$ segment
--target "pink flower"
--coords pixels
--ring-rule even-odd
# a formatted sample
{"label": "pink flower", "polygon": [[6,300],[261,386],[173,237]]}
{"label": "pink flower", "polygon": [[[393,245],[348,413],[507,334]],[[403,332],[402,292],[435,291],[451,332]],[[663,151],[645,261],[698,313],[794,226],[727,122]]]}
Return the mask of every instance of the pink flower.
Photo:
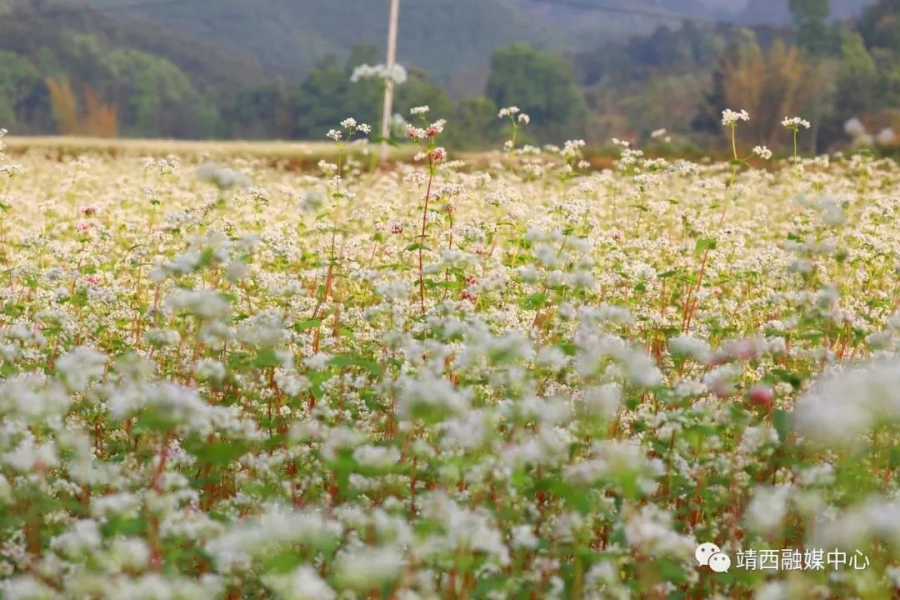
{"label": "pink flower", "polygon": [[732,356],[740,360],[759,360],[763,353],[764,349],[760,340],[748,339],[741,339],[733,342],[727,346],[726,351]]}
{"label": "pink flower", "polygon": [[84,220],[80,220],[75,223],[75,228],[77,232],[82,233],[86,232],[92,228],[93,224],[89,221]]}
{"label": "pink flower", "polygon": [[751,404],[758,407],[763,408],[767,411],[771,410],[774,404],[775,396],[773,389],[770,386],[762,384],[755,384],[749,391],[748,397]]}
{"label": "pink flower", "polygon": [[409,125],[407,127],[407,137],[414,141],[424,139],[427,135],[426,130]]}

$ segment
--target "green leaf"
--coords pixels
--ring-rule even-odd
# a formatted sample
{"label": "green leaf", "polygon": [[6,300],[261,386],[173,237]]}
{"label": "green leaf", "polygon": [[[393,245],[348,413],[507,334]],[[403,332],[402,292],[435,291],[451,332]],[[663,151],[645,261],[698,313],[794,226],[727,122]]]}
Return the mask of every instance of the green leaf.
{"label": "green leaf", "polygon": [[708,238],[704,238],[697,241],[695,250],[698,251],[708,250],[712,250],[716,249],[717,244],[715,239]]}
{"label": "green leaf", "polygon": [[789,435],[793,427],[793,417],[792,413],[782,410],[777,410],[772,414],[773,424],[781,441],[784,442]]}
{"label": "green leaf", "polygon": [[783,369],[772,369],[768,374],[767,378],[775,381],[776,382],[785,382],[790,384],[795,390],[800,388],[802,384],[802,380],[798,375]]}
{"label": "green leaf", "polygon": [[586,490],[577,488],[561,480],[555,479],[545,479],[538,482],[535,486],[536,490],[541,490],[549,492],[565,501],[566,504],[580,513],[585,514],[589,513],[591,509],[591,503]]}
{"label": "green leaf", "polygon": [[548,299],[547,295],[542,293],[535,293],[522,300],[520,304],[521,307],[526,310],[537,310],[544,306]]}
{"label": "green leaf", "polygon": [[336,366],[342,368],[352,367],[357,367],[368,371],[374,375],[379,375],[382,371],[381,366],[375,361],[361,357],[348,355],[339,355],[331,358],[327,363],[331,366]]}
{"label": "green leaf", "polygon": [[891,448],[890,457],[890,467],[893,469],[897,469],[900,465],[900,447],[895,447]]}
{"label": "green leaf", "polygon": [[302,332],[310,330],[315,329],[321,326],[322,320],[320,319],[309,319],[295,323],[293,327],[294,331],[298,332]]}
{"label": "green leaf", "polygon": [[214,465],[228,465],[236,460],[247,451],[246,445],[235,441],[221,442],[205,443],[200,445],[196,448],[192,448],[193,454],[202,461],[210,463]]}
{"label": "green leaf", "polygon": [[254,361],[254,366],[261,368],[274,367],[279,366],[281,362],[276,355],[275,351],[271,349],[262,349],[259,353]]}

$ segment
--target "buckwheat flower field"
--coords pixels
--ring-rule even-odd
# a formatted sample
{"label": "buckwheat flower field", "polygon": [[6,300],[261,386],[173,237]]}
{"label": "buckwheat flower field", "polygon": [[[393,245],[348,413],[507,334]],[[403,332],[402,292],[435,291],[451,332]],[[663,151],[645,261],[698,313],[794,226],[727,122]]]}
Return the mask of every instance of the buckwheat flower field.
{"label": "buckwheat flower field", "polygon": [[[337,156],[314,173],[293,172],[255,159],[213,165],[196,158],[54,157],[35,152],[0,158],[0,596],[5,599],[358,599],[892,598],[900,582],[900,500],[898,492],[900,401],[900,167],[862,154],[780,159],[763,147],[742,158],[741,122],[766,116],[727,111],[723,125],[734,137],[734,161],[717,163],[651,159],[623,142],[614,169],[595,170],[582,159],[582,142],[537,149],[515,141],[528,116],[505,108],[512,134],[504,152],[478,168],[456,160],[439,145],[444,125],[419,108],[407,136],[422,150],[414,163],[376,170],[357,151],[369,128],[349,118],[329,133]],[[804,120],[789,118],[783,125],[802,137]]]}

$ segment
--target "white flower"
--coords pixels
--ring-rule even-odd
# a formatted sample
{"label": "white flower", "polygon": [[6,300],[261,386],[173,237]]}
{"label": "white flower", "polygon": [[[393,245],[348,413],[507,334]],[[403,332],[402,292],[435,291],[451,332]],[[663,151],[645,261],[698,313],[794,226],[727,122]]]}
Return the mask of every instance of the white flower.
{"label": "white flower", "polygon": [[753,150],[753,154],[763,159],[763,160],[767,160],[771,159],[773,155],[772,151],[765,146],[756,146]]}
{"label": "white flower", "polygon": [[568,359],[564,352],[558,346],[546,346],[540,349],[535,359],[535,364],[542,367],[547,368],[555,372],[562,370],[566,366]]}
{"label": "white flower", "polygon": [[364,79],[375,78],[393,81],[397,85],[404,84],[408,77],[406,69],[401,64],[396,64],[389,68],[383,64],[379,64],[372,66],[367,64],[363,64],[356,67],[351,75],[351,81],[355,83]]}
{"label": "white flower", "polygon": [[305,365],[312,370],[317,371],[321,371],[327,368],[328,364],[332,357],[326,353],[320,352],[303,360]]}
{"label": "white flower", "polygon": [[67,556],[72,557],[95,550],[101,545],[102,539],[98,525],[96,521],[89,519],[83,519],[75,522],[73,526],[66,532],[57,536],[51,540],[50,546],[55,550]]}
{"label": "white flower", "polygon": [[669,340],[668,347],[671,354],[676,357],[681,358],[687,358],[704,363],[709,357],[710,353],[710,346],[706,341],[683,334]]}
{"label": "white flower", "polygon": [[231,306],[221,295],[214,291],[202,289],[200,290],[180,290],[175,292],[167,298],[166,304],[177,312],[188,313],[200,319],[222,319],[230,316]]}
{"label": "white flower", "polygon": [[792,489],[790,485],[781,485],[774,487],[766,487],[758,488],[746,509],[745,518],[749,527],[754,530],[761,533],[770,533],[776,530],[785,518]]}
{"label": "white flower", "polygon": [[60,597],[55,591],[37,579],[30,576],[16,576],[4,581],[0,581],[0,589],[5,600],[49,600]]}
{"label": "white flower", "polygon": [[851,137],[856,138],[860,138],[866,135],[867,131],[865,126],[859,118],[853,117],[844,123],[844,131]]}
{"label": "white flower", "polygon": [[283,600],[332,600],[337,597],[335,591],[322,579],[314,568],[308,565],[303,565],[285,575],[263,577],[264,584]]}
{"label": "white flower", "polygon": [[430,107],[426,105],[414,107],[410,109],[410,114],[415,115],[424,115],[430,111]]}
{"label": "white flower", "polygon": [[342,526],[338,523],[328,519],[318,512],[296,512],[288,508],[277,506],[269,506],[262,515],[235,523],[224,533],[207,543],[207,550],[212,556],[220,570],[229,571],[236,566],[247,565],[253,557],[266,555],[269,551],[296,544],[305,544],[316,546],[329,543],[341,534]]}
{"label": "white flower", "polygon": [[703,382],[708,389],[713,393],[722,398],[729,397],[735,393],[734,382],[741,376],[741,370],[740,366],[733,364],[726,364],[717,367],[708,372],[703,378]]}
{"label": "white flower", "polygon": [[599,480],[619,486],[635,487],[630,493],[639,491],[645,494],[652,494],[658,489],[654,480],[666,470],[658,459],[648,459],[644,450],[638,443],[631,441],[604,440],[593,445],[590,458],[566,467],[566,478],[579,485],[590,485]]}
{"label": "white flower", "polygon": [[673,528],[671,514],[652,504],[648,504],[627,517],[625,528],[626,539],[629,545],[637,549],[643,554],[649,556],[670,556],[687,560],[693,557],[697,545],[693,538],[679,535]]}
{"label": "white flower", "polygon": [[722,114],[722,124],[726,126],[736,126],[739,121],[749,121],[750,117],[748,112],[744,110],[737,112],[730,109],[725,109]]}
{"label": "white flower", "polygon": [[372,467],[379,467],[383,468],[398,464],[400,457],[400,453],[397,448],[369,445],[363,445],[355,449],[353,454],[354,458],[360,465]]}
{"label": "white flower", "polygon": [[362,548],[342,556],[338,559],[337,570],[339,578],[343,584],[352,589],[361,590],[378,588],[397,579],[401,572],[405,563],[404,557],[397,549],[388,547],[379,548]]}
{"label": "white flower", "polygon": [[511,117],[519,113],[520,109],[514,105],[509,107],[503,108],[498,112],[498,118],[502,118]]}
{"label": "white flower", "polygon": [[88,347],[77,347],[63,355],[57,362],[56,369],[62,375],[65,386],[74,391],[84,391],[91,379],[99,378],[103,376],[107,359],[106,355]]}
{"label": "white flower", "polygon": [[251,183],[250,178],[243,173],[208,161],[199,166],[196,172],[198,179],[211,182],[221,189],[229,189],[233,187],[245,188],[250,187]]}
{"label": "white flower", "polygon": [[846,222],[847,218],[843,208],[843,202],[841,199],[826,195],[821,197],[815,207],[820,211],[822,219],[827,225],[834,226],[842,225]]}
{"label": "white flower", "polygon": [[512,531],[512,539],[510,545],[514,548],[519,549],[532,550],[537,548],[539,541],[537,537],[534,533],[534,527],[530,525],[521,525],[513,528]]}
{"label": "white flower", "polygon": [[800,117],[785,117],[781,124],[786,128],[797,131],[801,128],[808,129],[812,126],[810,123]]}
{"label": "white flower", "polygon": [[892,144],[897,140],[897,135],[893,128],[886,128],[881,130],[875,138],[878,144],[885,146]]}
{"label": "white flower", "polygon": [[211,381],[220,382],[224,380],[227,374],[227,369],[222,363],[213,359],[202,359],[195,364],[194,371],[195,375],[200,379],[211,380]]}
{"label": "white flower", "polygon": [[426,372],[416,377],[403,376],[398,382],[399,388],[399,396],[397,406],[398,415],[404,418],[413,418],[418,415],[442,416],[446,414],[458,416],[463,414],[469,407],[469,400],[467,390],[457,388],[445,378]]}
{"label": "white flower", "polygon": [[587,414],[598,416],[607,419],[613,419],[619,411],[622,399],[622,389],[620,385],[616,383],[607,383],[600,386],[586,388],[582,393],[580,397],[584,404]]}
{"label": "white flower", "polygon": [[323,206],[326,200],[325,195],[319,190],[314,188],[308,190],[304,195],[301,204],[301,210],[304,212],[314,212]]}
{"label": "white flower", "polygon": [[12,451],[3,456],[4,462],[19,472],[30,472],[36,469],[52,469],[59,464],[55,445],[51,440],[35,446],[34,437],[28,436]]}
{"label": "white flower", "polygon": [[833,369],[820,378],[796,403],[795,416],[798,430],[806,439],[824,444],[855,444],[877,424],[882,422],[893,423],[900,421],[900,358],[890,357],[871,361],[843,369]]}

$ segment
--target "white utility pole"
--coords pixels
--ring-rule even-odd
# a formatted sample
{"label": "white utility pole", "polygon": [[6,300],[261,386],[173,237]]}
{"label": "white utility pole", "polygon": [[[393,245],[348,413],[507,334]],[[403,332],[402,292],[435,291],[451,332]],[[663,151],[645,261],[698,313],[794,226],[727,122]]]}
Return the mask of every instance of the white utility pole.
{"label": "white utility pole", "polygon": [[[396,63],[396,51],[398,30],[399,8],[399,0],[391,0],[386,63],[388,76],[385,80],[385,93],[383,105],[382,124],[381,137],[386,140],[390,137],[390,126],[392,115],[393,89],[394,88],[393,69]],[[387,156],[388,150],[388,146],[387,141],[382,141],[381,152],[381,160],[384,161]]]}

